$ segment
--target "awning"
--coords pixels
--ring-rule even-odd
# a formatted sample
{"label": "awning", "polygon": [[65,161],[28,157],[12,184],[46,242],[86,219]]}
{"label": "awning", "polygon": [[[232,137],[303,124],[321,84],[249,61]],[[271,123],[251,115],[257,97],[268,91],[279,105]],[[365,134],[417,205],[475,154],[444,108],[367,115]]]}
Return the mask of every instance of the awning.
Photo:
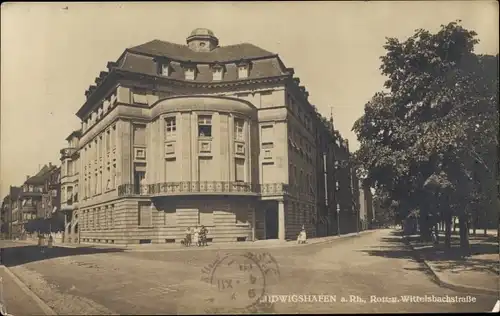
{"label": "awning", "polygon": [[57,211],[57,207],[54,207],[52,211],[52,213],[55,213]]}

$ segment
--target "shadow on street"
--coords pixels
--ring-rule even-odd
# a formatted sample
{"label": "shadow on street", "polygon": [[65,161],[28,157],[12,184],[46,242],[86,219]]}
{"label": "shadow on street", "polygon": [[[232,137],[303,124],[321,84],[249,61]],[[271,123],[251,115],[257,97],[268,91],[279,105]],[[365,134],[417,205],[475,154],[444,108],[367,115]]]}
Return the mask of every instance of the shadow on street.
{"label": "shadow on street", "polygon": [[444,271],[454,273],[460,273],[466,271],[474,271],[494,273],[498,275],[499,271],[498,257],[499,247],[496,237],[486,236],[470,236],[470,256],[464,256],[464,252],[461,250],[458,236],[452,235],[451,242],[451,248],[446,248],[444,244],[444,238],[440,236],[440,242],[437,246],[431,243],[422,242],[419,236],[414,235],[406,237],[406,241],[411,243],[416,248],[414,250],[405,245],[401,232],[394,231],[390,234],[395,237],[382,238],[384,249],[364,250],[361,251],[373,256],[378,256],[390,258],[409,259],[414,259],[417,253],[420,260],[439,263],[435,266],[438,272]]}
{"label": "shadow on street", "polygon": [[84,255],[106,253],[112,253],[123,252],[123,250],[118,248],[100,249],[89,247],[68,248],[55,246],[52,248],[45,247],[42,253],[38,245],[28,245],[24,246],[3,247],[1,255],[2,264],[8,267],[16,266],[43,260],[69,256]]}

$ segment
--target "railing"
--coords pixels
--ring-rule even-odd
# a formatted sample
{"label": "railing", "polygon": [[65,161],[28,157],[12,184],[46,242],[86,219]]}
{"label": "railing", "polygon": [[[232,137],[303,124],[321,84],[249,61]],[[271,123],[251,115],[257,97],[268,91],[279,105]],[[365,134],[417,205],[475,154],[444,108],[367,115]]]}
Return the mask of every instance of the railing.
{"label": "railing", "polygon": [[76,150],[76,148],[68,147],[70,148],[64,148],[60,150],[61,158],[67,158],[71,156]]}
{"label": "railing", "polygon": [[138,195],[145,196],[166,194],[167,195],[197,193],[201,194],[206,193],[217,193],[222,194],[229,193],[233,194],[244,193],[252,193],[263,196],[268,196],[289,194],[288,185],[282,183],[260,184],[255,184],[244,182],[209,181],[202,181],[198,182],[194,181],[187,181],[183,182],[169,182],[145,185],[127,184],[118,185],[118,195],[121,196]]}

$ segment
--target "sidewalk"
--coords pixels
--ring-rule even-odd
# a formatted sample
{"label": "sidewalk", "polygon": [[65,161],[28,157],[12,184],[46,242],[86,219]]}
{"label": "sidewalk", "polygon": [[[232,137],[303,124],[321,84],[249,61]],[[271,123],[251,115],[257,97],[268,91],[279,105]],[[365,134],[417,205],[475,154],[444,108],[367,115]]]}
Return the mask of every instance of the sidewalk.
{"label": "sidewalk", "polygon": [[418,260],[422,262],[432,273],[434,277],[441,285],[458,291],[462,291],[493,295],[498,295],[499,291],[499,245],[490,237],[470,237],[471,257],[463,257],[459,244],[459,237],[452,235],[452,249],[445,249],[444,244],[444,235],[440,235],[440,245],[436,246],[430,243],[423,243],[418,240],[418,236],[409,236],[405,238],[408,245],[413,249]]}
{"label": "sidewalk", "polygon": [[44,303],[14,275],[7,268],[0,264],[0,290],[4,301],[0,303],[5,305],[7,313],[14,316],[27,315],[56,315],[53,310]]}
{"label": "sidewalk", "polygon": [[[237,242],[213,243],[206,247],[184,247],[178,244],[128,244],[130,245],[112,244],[82,243],[78,244],[54,244],[55,247],[76,248],[82,248],[87,247],[98,249],[121,249],[125,252],[146,252],[169,251],[192,251],[215,250],[226,250],[249,249],[266,249],[292,247],[302,247],[310,245],[325,243],[331,242],[338,239],[347,238],[374,232],[374,230],[367,230],[359,233],[352,233],[339,236],[332,236],[313,238],[307,240],[307,244],[298,245],[296,240],[290,241],[268,240],[261,240],[253,242]],[[38,242],[27,240],[17,242],[20,242],[30,244],[36,244]]]}

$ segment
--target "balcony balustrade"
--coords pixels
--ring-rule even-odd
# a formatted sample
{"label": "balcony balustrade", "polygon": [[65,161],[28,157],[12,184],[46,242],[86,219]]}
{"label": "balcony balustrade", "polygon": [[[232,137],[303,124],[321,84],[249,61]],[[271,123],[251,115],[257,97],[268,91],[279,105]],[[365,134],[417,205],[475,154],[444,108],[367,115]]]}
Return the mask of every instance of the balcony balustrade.
{"label": "balcony balustrade", "polygon": [[76,150],[76,148],[71,147],[60,149],[61,159],[70,158]]}
{"label": "balcony balustrade", "polygon": [[257,194],[257,192],[251,183],[239,182],[209,181],[186,181],[184,182],[168,182],[145,185],[127,184],[123,184],[118,187],[118,192],[119,196],[135,195],[152,196],[172,195],[195,194]]}
{"label": "balcony balustrade", "polygon": [[[253,195],[266,197],[282,195],[293,195],[290,191],[288,184],[280,183],[255,184],[244,182],[208,181],[207,181],[187,181],[183,182],[168,182],[142,185],[132,184],[123,184],[118,187],[118,196],[156,196],[194,194]],[[310,194],[297,193],[299,198],[310,201],[314,201],[314,196]]]}

